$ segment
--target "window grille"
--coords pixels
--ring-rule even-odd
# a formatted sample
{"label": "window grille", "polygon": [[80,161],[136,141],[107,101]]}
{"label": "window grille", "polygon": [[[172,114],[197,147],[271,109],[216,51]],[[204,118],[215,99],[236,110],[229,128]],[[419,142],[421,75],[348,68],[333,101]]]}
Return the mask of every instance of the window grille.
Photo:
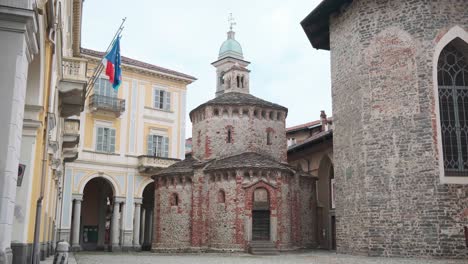
{"label": "window grille", "polygon": [[443,151],[444,168],[446,176],[468,176],[468,67],[467,58],[452,44],[448,44],[441,53],[438,63],[438,86],[440,114],[441,132]]}

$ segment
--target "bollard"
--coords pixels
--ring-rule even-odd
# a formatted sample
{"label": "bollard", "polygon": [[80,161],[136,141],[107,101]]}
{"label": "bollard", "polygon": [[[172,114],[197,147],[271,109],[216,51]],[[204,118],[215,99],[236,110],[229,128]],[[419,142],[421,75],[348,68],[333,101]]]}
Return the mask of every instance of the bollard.
{"label": "bollard", "polygon": [[68,257],[69,245],[68,243],[64,241],[60,241],[57,245],[55,254],[53,264],[68,264]]}

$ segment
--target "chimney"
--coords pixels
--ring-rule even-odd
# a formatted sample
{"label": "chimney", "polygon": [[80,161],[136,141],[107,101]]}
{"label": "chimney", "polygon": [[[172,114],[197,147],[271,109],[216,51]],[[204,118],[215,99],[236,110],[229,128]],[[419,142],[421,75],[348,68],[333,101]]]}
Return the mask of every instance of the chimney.
{"label": "chimney", "polygon": [[328,129],[328,123],[327,116],[324,110],[321,110],[320,118],[321,124],[321,131],[327,131]]}

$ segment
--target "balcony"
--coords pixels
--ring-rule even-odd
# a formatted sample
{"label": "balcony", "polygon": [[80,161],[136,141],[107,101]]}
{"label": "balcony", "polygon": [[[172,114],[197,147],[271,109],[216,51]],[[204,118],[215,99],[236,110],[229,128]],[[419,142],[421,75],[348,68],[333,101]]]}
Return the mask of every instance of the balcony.
{"label": "balcony", "polygon": [[144,173],[153,174],[158,172],[163,169],[168,167],[173,164],[181,160],[177,159],[161,157],[145,155],[140,155],[142,156],[138,156],[138,169],[140,173]]}
{"label": "balcony", "polygon": [[63,161],[66,162],[71,162],[75,161],[78,157],[78,149],[75,145],[75,147],[63,147],[62,152],[63,150]]}
{"label": "balcony", "polygon": [[59,92],[60,107],[61,117],[68,117],[74,115],[78,115],[82,111],[84,106],[87,81],[86,75],[87,67],[87,60],[80,58],[68,58],[64,57],[62,63],[62,69],[60,81],[58,86]]}
{"label": "balcony", "polygon": [[80,121],[75,119],[66,119],[64,120],[63,139],[63,145],[62,143],[63,148],[72,148],[77,146],[79,142],[80,134]]}
{"label": "balcony", "polygon": [[121,115],[121,113],[125,111],[125,100],[114,97],[105,96],[97,94],[94,94],[90,97],[89,106],[92,112],[102,111],[103,112],[113,113],[117,117]]}

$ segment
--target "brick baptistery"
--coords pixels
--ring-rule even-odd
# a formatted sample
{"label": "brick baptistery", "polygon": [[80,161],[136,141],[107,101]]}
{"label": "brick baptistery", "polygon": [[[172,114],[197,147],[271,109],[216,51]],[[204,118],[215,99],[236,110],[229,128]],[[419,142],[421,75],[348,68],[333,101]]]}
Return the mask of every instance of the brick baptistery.
{"label": "brick baptistery", "polygon": [[193,124],[192,154],[185,159],[161,171],[153,176],[155,183],[154,237],[152,251],[207,251],[211,250],[232,251],[248,251],[256,241],[266,242],[277,250],[290,250],[299,248],[312,247],[316,244],[316,232],[314,226],[314,217],[317,202],[315,192],[316,177],[294,170],[287,165],[287,145],[285,127],[287,108],[258,98],[250,94],[248,62],[244,60],[241,45],[234,39],[234,32],[230,30],[226,41],[221,46],[218,60],[211,64],[217,68],[217,82],[216,97],[199,106],[190,112],[190,118]]}
{"label": "brick baptistery", "polygon": [[336,190],[337,252],[342,253],[363,254],[373,256],[423,256],[468,258],[468,178],[467,135],[468,99],[468,0],[423,1],[383,0],[325,0],[302,21],[302,25],[314,48],[331,50],[332,95],[334,127],[334,153]]}

